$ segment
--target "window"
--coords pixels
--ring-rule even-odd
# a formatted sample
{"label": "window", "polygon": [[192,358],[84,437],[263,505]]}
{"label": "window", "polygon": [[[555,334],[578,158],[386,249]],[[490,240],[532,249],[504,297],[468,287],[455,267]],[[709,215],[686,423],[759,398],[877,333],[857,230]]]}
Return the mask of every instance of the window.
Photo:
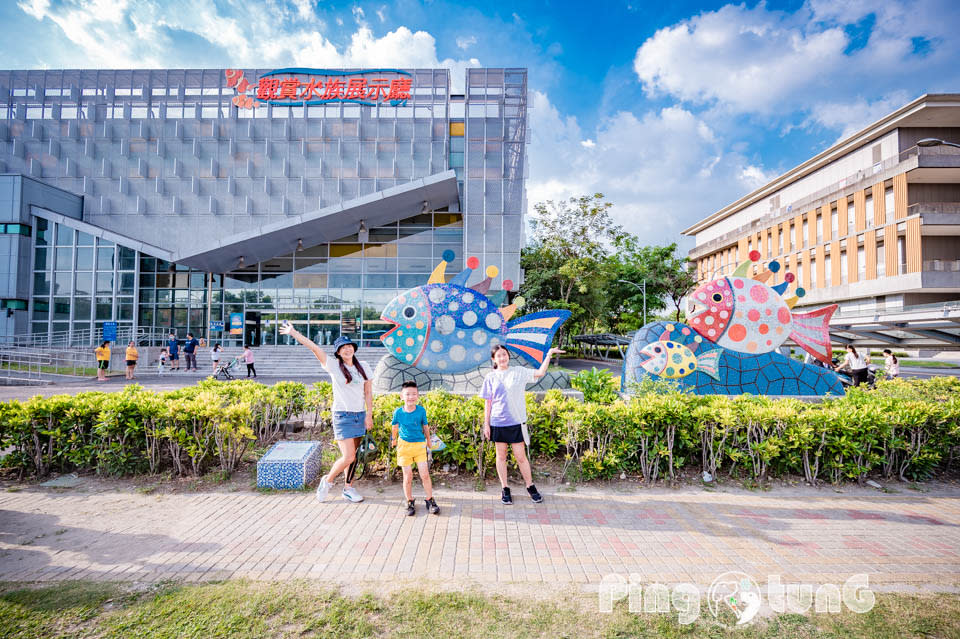
{"label": "window", "polygon": [[802,224],[802,243],[804,246],[808,244],[808,236],[809,238],[808,232],[809,228],[808,221],[804,220]]}
{"label": "window", "polygon": [[811,256],[810,261],[810,281],[807,288],[815,288],[817,284],[817,263],[815,258]]}
{"label": "window", "polygon": [[906,274],[906,256],[905,237],[900,235],[897,239],[897,262],[899,266],[899,274]]}
{"label": "window", "polygon": [[847,234],[852,234],[855,229],[855,207],[852,200],[848,202],[847,209],[847,218],[848,226],[846,230]]}
{"label": "window", "polygon": [[823,217],[821,213],[816,216],[816,238],[818,243],[822,241],[823,231]]}
{"label": "window", "polygon": [[832,237],[835,238],[838,236],[839,227],[838,224],[838,209],[835,207],[831,207],[831,223]]}
{"label": "window", "polygon": [[784,232],[781,227],[778,234],[778,255],[782,255],[784,251]]}
{"label": "window", "polygon": [[826,287],[832,286],[832,271],[831,256],[826,254],[824,261],[824,268],[825,272],[824,285]]}
{"label": "window", "polygon": [[848,264],[847,253],[845,250],[840,252],[840,275],[841,277],[840,284],[846,284],[848,281]]}
{"label": "window", "polygon": [[12,234],[30,237],[31,233],[31,227],[25,224],[11,223],[5,223],[7,224],[0,223],[0,234]]}
{"label": "window", "polygon": [[873,201],[872,196],[868,196],[865,201],[866,221],[866,229],[873,228],[874,224],[875,215],[874,214],[874,205]]}
{"label": "window", "polygon": [[865,278],[865,265],[865,251],[863,246],[859,246],[857,250],[857,262],[858,280],[862,282]]}
{"label": "window", "polygon": [[885,214],[887,219],[890,220],[894,218],[894,199],[893,188],[892,187],[885,189],[884,195],[885,209]]}
{"label": "window", "polygon": [[877,246],[877,277],[879,278],[885,276],[885,264],[884,245],[883,241],[880,241]]}

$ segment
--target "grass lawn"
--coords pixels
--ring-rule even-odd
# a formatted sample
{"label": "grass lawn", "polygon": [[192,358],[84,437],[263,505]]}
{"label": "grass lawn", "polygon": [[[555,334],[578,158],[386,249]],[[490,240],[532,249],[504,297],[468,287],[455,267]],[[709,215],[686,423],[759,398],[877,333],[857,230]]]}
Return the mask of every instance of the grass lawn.
{"label": "grass lawn", "polygon": [[[942,368],[946,369],[957,368],[957,365],[949,362],[927,360],[907,359],[899,358],[899,362],[902,367],[936,368]],[[871,362],[880,366],[883,366],[885,361],[883,358],[872,358]]]}
{"label": "grass lawn", "polygon": [[[40,373],[81,376],[96,376],[97,369],[93,367],[50,366],[44,365],[39,367]],[[38,371],[37,365],[30,365],[7,362],[0,364],[0,368],[7,369],[29,371]]]}
{"label": "grass lawn", "polygon": [[960,597],[953,595],[912,596],[876,593],[876,606],[865,615],[845,611],[837,615],[786,614],[755,621],[748,627],[733,630],[733,616],[717,622],[703,604],[699,621],[687,626],[678,625],[675,614],[632,614],[621,604],[608,614],[598,613],[597,597],[573,591],[543,595],[544,590],[531,587],[530,595],[486,595],[475,592],[430,591],[396,585],[377,594],[346,595],[311,582],[280,584],[233,581],[203,585],[163,584],[135,592],[123,584],[76,582],[33,587],[21,584],[0,584],[0,638],[67,637],[233,638],[262,637],[475,637],[479,638],[572,637],[719,637],[804,639],[824,637],[849,638],[960,637]]}

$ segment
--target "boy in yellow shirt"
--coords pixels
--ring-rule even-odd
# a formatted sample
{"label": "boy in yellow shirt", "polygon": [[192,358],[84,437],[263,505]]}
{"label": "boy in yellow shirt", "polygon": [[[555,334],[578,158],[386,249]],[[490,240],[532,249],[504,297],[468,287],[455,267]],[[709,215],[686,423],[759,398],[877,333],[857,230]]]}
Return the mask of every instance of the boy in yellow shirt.
{"label": "boy in yellow shirt", "polygon": [[433,497],[432,486],[427,458],[427,444],[430,440],[430,430],[425,409],[418,402],[419,397],[417,384],[413,380],[402,383],[401,396],[405,405],[395,410],[392,421],[391,446],[397,446],[397,464],[402,467],[404,493],[407,501],[406,508],[407,516],[414,516],[416,511],[412,491],[412,465],[416,463],[425,493],[425,502],[427,510],[433,514],[439,514],[439,508]]}

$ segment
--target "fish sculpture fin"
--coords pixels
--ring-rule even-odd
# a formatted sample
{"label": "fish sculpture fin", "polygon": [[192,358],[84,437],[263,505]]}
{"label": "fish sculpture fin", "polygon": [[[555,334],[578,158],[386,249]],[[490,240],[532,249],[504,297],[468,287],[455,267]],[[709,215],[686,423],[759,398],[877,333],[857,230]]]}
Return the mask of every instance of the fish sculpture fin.
{"label": "fish sculpture fin", "polygon": [[[445,284],[445,273],[446,265],[455,259],[455,252],[448,249],[443,252],[442,256],[442,260],[434,269],[427,283],[428,284]],[[472,258],[471,259],[476,260],[476,258]]]}
{"label": "fish sculpture fin", "polygon": [[571,315],[570,310],[548,310],[527,315],[508,323],[505,346],[531,363],[539,367],[549,350],[556,332]]}
{"label": "fish sculpture fin", "polygon": [[453,285],[465,287],[468,280],[473,271],[471,268],[467,268],[462,271],[456,275],[447,283]]}
{"label": "fish sculpture fin", "polygon": [[512,304],[498,309],[503,316],[504,320],[509,320],[515,313],[517,309],[517,304]]}
{"label": "fish sculpture fin", "polygon": [[487,295],[487,296],[493,306],[499,307],[503,305],[506,301],[507,297],[507,291],[503,290],[498,290],[500,291],[496,291],[492,294]]}
{"label": "fish sculpture fin", "polygon": [[776,285],[771,287],[774,290],[781,296],[785,293],[790,284],[788,280]]}
{"label": "fish sculpture fin", "polygon": [[721,349],[717,348],[700,354],[697,358],[697,364],[698,370],[700,370],[715,380],[720,381],[719,370],[719,358],[722,353]]}
{"label": "fish sculpture fin", "polygon": [[795,295],[785,300],[786,305],[791,309],[798,303],[799,299],[805,296],[806,291],[802,288],[798,288]]}
{"label": "fish sculpture fin", "polygon": [[753,279],[761,283],[765,283],[768,280],[773,276],[773,271],[768,269],[755,276]]}
{"label": "fish sculpture fin", "polygon": [[733,273],[733,277],[747,277],[750,268],[753,262],[750,260],[748,260],[743,262],[737,267]]}
{"label": "fish sculpture fin", "polygon": [[832,359],[832,348],[829,331],[829,321],[839,305],[833,304],[813,311],[802,313],[791,313],[792,320],[790,338],[811,355],[822,362],[830,363]]}
{"label": "fish sculpture fin", "polygon": [[473,285],[469,288],[481,294],[486,295],[491,285],[492,281],[492,277],[488,277],[480,282]]}

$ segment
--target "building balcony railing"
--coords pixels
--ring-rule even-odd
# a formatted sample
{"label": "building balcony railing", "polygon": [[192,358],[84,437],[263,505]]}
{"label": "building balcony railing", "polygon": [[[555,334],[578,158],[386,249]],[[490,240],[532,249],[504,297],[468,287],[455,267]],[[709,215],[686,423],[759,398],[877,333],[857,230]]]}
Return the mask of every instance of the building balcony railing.
{"label": "building balcony railing", "polygon": [[919,165],[926,167],[960,167],[960,148],[942,145],[931,147],[911,147],[874,165],[869,169],[865,169],[820,189],[789,204],[694,248],[688,256],[692,259],[696,259],[735,242],[744,236],[791,219],[814,203],[834,194],[838,194],[867,180],[872,180],[875,176],[891,169],[912,158],[917,157]]}
{"label": "building balcony railing", "polygon": [[955,272],[960,273],[960,259],[952,260],[927,260],[922,262],[922,271],[941,272]]}
{"label": "building balcony railing", "polygon": [[960,214],[960,203],[954,202],[921,202],[908,205],[908,215],[912,215],[920,213],[939,214]]}

